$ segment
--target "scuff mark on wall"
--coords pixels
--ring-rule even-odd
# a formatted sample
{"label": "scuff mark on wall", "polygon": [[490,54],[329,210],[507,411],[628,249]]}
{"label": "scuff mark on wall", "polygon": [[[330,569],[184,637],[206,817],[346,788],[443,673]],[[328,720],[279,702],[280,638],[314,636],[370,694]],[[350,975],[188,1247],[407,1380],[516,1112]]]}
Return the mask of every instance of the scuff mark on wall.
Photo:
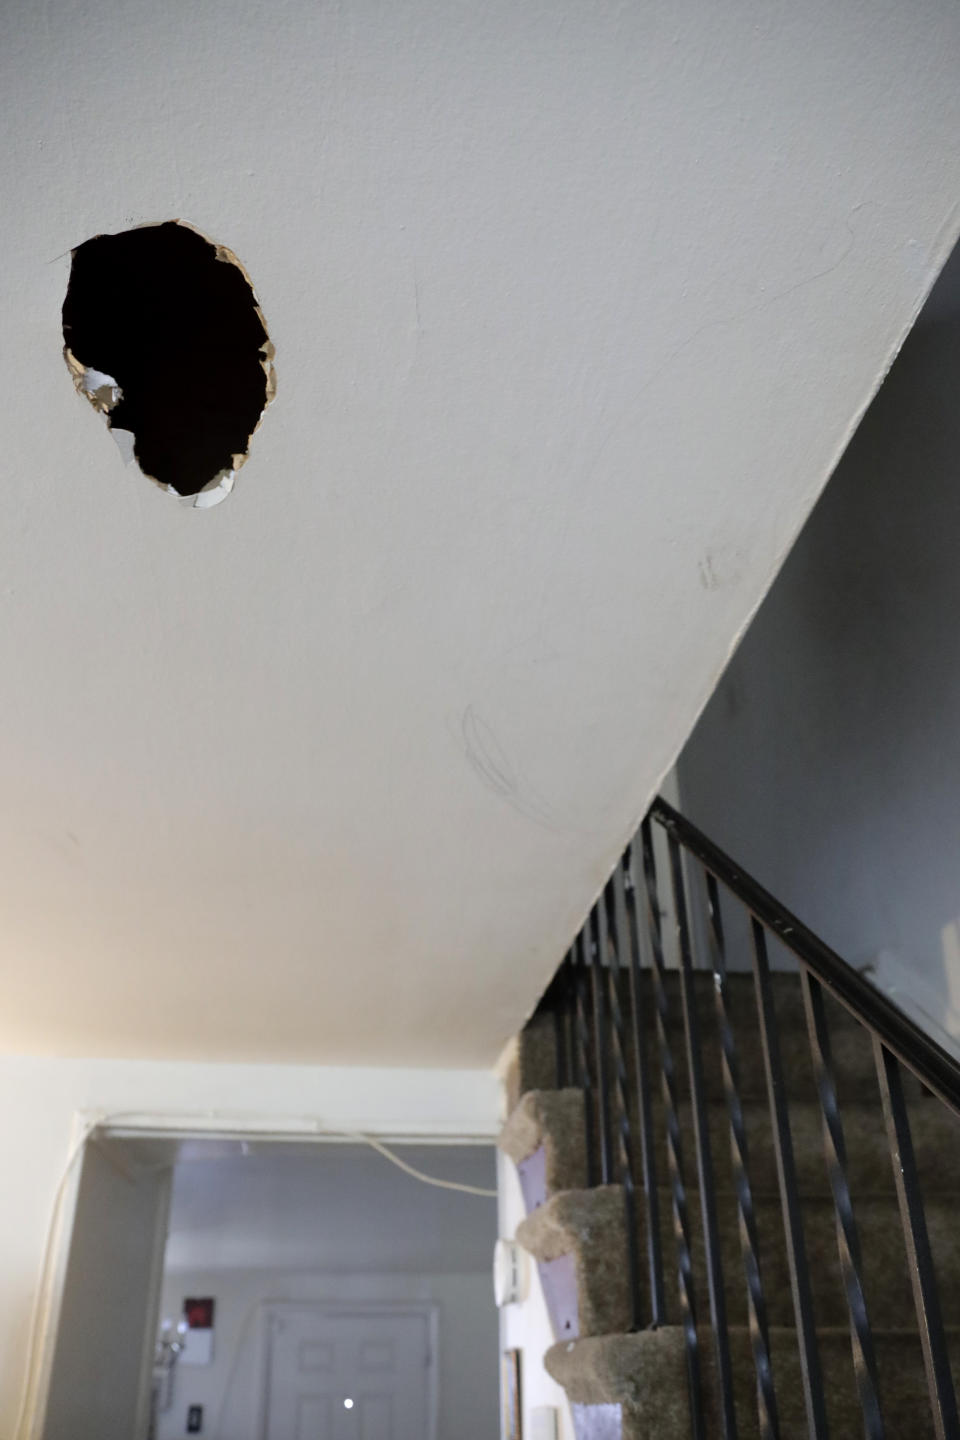
{"label": "scuff mark on wall", "polygon": [[739,546],[722,544],[707,549],[697,563],[699,578],[702,588],[710,592],[733,587],[739,583],[743,572],[745,560],[744,552]]}

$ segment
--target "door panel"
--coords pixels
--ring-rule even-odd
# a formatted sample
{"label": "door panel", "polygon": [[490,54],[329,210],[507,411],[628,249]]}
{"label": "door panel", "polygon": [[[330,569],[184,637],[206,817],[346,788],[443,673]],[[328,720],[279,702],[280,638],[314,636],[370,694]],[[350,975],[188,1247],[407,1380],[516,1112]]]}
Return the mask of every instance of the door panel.
{"label": "door panel", "polygon": [[296,1440],[305,1440],[316,1435],[332,1434],[332,1401],[330,1397],[298,1396],[297,1415],[295,1430]]}
{"label": "door panel", "polygon": [[374,1396],[362,1395],[359,1402],[359,1440],[394,1440],[395,1435],[393,1398],[388,1396]]}
{"label": "door panel", "polygon": [[271,1317],[267,1440],[425,1440],[428,1432],[429,1331],[426,1315],[412,1312],[363,1312],[300,1308]]}
{"label": "door panel", "polygon": [[302,1375],[313,1374],[331,1374],[335,1369],[335,1346],[329,1342],[319,1342],[303,1341],[300,1346],[298,1369],[298,1373]]}

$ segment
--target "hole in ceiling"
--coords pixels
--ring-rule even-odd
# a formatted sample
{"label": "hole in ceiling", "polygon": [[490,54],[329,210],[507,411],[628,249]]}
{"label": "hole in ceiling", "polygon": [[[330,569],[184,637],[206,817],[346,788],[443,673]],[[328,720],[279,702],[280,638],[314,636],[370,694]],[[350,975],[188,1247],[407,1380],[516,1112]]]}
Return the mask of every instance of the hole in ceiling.
{"label": "hole in ceiling", "polygon": [[250,440],[275,390],[272,346],[250,281],[235,255],[178,219],[114,234],[97,235],[75,248],[63,314],[64,354],[78,391],[107,419],[123,451],[132,452],[145,476],[203,509],[226,497],[249,450]]}

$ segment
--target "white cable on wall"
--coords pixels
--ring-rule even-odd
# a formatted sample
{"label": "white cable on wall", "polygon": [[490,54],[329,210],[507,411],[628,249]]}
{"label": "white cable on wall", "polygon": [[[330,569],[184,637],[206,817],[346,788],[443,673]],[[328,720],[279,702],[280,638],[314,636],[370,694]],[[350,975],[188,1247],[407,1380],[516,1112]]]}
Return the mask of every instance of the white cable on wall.
{"label": "white cable on wall", "polygon": [[480,1197],[497,1199],[497,1190],[478,1187],[468,1184],[429,1176],[410,1165],[384,1144],[370,1135],[359,1132],[335,1132],[346,1138],[352,1138],[362,1141],[406,1174],[424,1184],[438,1188]]}
{"label": "white cable on wall", "polygon": [[82,1154],[86,1144],[97,1125],[93,1123],[86,1126],[70,1152],[56,1189],[42,1254],[39,1284],[35,1294],[28,1334],[27,1361],[13,1440],[26,1440],[29,1401],[36,1385],[39,1364],[39,1333],[42,1314],[48,1298],[54,1239],[66,1188],[74,1167]]}

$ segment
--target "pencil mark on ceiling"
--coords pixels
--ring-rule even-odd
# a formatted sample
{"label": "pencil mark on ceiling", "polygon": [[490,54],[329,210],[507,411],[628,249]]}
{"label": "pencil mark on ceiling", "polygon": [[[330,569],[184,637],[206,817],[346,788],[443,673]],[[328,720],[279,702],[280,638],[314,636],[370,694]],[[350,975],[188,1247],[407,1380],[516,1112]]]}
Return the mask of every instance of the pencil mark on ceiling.
{"label": "pencil mark on ceiling", "polygon": [[413,352],[408,372],[408,379],[418,364],[421,340],[423,332],[420,298],[420,287],[416,266],[413,266],[413,273],[414,342]]}
{"label": "pencil mark on ceiling", "polygon": [[70,830],[62,831],[52,831],[36,830],[36,835],[63,861],[71,868],[82,868],[84,861],[82,842],[76,833]]}
{"label": "pencil mark on ceiling", "polygon": [[417,336],[421,335],[422,327],[420,304],[420,291],[418,275],[414,266],[413,273],[414,309],[415,323],[415,327]]}
{"label": "pencil mark on ceiling", "polygon": [[466,759],[483,784],[521,814],[548,829],[559,829],[556,818],[547,803],[527,785],[505,752],[496,734],[471,704],[467,706],[462,718],[460,728],[462,745]]}
{"label": "pencil mark on ceiling", "polygon": [[[399,386],[398,397],[402,397],[403,393],[409,385],[419,362],[419,354],[423,330],[421,312],[419,279],[415,263],[411,266],[410,289],[410,319],[407,326],[407,333],[411,338],[408,356]],[[402,400],[393,419],[393,432],[399,427],[402,411]]]}

